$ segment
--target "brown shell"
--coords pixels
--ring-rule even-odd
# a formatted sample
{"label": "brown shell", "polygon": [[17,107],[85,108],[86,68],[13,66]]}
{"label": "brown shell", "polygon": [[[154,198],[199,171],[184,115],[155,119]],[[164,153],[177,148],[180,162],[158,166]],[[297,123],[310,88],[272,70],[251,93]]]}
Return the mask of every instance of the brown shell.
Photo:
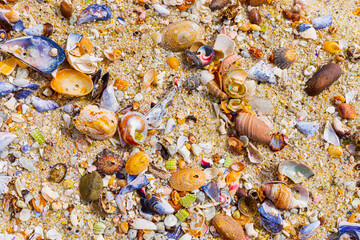
{"label": "brown shell", "polygon": [[294,61],[295,61],[297,57],[296,53],[293,49],[285,48],[281,48],[276,50],[273,57],[274,63],[276,65],[280,68],[283,69],[289,68]]}
{"label": "brown shell", "polygon": [[208,83],[207,82],[207,86],[208,88],[210,93],[214,96],[222,101],[225,100],[229,99],[229,96],[227,94],[220,90],[219,86],[216,84],[214,80],[213,80]]}
{"label": "brown shell", "polygon": [[249,4],[252,6],[259,6],[266,3],[268,1],[264,0],[249,0]]}
{"label": "brown shell", "polygon": [[177,171],[171,175],[170,179],[169,180],[170,186],[174,189],[178,191],[192,191],[197,189],[206,184],[206,176],[204,172],[199,169],[192,168],[190,169],[185,169]]}
{"label": "brown shell", "polygon": [[131,175],[137,175],[146,170],[150,162],[150,155],[145,152],[137,152],[128,159],[126,163],[125,168],[126,172]]}
{"label": "brown shell", "polygon": [[113,152],[108,149],[105,149],[97,155],[96,158],[95,162],[93,163],[97,168],[98,171],[104,174],[109,175],[113,174],[119,171],[120,171],[123,166],[123,161],[118,154],[117,154]]}
{"label": "brown shell", "polygon": [[63,16],[67,19],[70,19],[72,15],[73,11],[73,9],[72,4],[67,1],[63,0],[60,4],[60,11]]}
{"label": "brown shell", "polygon": [[271,139],[270,128],[265,122],[260,119],[258,119],[255,115],[248,113],[240,112],[237,117],[235,121],[235,125],[236,129],[240,134],[245,135],[249,138],[255,141],[257,141],[263,143],[270,143]]}
{"label": "brown shell", "polygon": [[341,76],[342,72],[341,68],[335,63],[328,63],[317,70],[311,79],[308,80],[306,84],[305,91],[309,96],[314,96],[318,95],[324,90],[330,86]]}
{"label": "brown shell", "polygon": [[230,149],[239,154],[242,154],[241,147],[242,149],[243,144],[240,140],[235,137],[230,137],[228,140],[228,142]]}
{"label": "brown shell", "polygon": [[249,19],[250,23],[258,25],[260,25],[260,24],[262,20],[260,12],[257,8],[252,8],[249,12]]}
{"label": "brown shell", "polygon": [[217,233],[221,235],[220,236],[226,240],[246,240],[245,235],[242,226],[234,219],[229,216],[222,214],[218,214],[212,218],[211,223],[216,229]]}
{"label": "brown shell", "polygon": [[209,6],[212,11],[219,10],[223,8],[231,2],[231,0],[212,0]]}
{"label": "brown shell", "polygon": [[355,119],[356,117],[356,112],[354,107],[349,104],[345,103],[342,103],[338,105],[338,110],[341,117],[347,119]]}

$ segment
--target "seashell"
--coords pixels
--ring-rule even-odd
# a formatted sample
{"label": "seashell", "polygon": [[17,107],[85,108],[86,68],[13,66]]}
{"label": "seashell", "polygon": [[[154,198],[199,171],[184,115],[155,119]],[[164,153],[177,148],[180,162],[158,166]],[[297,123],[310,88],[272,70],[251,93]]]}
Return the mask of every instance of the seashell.
{"label": "seashell", "polygon": [[146,170],[150,162],[150,156],[146,152],[142,152],[140,151],[131,156],[126,162],[125,167],[126,172],[131,175],[137,175]]}
{"label": "seashell", "polygon": [[353,45],[355,46],[351,46],[347,49],[346,54],[348,58],[350,61],[355,63],[356,61],[360,60],[360,47],[356,45],[357,46]]}
{"label": "seashell", "polygon": [[195,194],[186,194],[185,196],[180,198],[179,201],[179,202],[183,207],[187,207],[191,206],[192,203],[194,203],[197,197],[197,195]]}
{"label": "seashell", "polygon": [[108,20],[111,16],[111,12],[110,8],[104,5],[96,4],[92,4],[83,10],[78,18],[77,24],[81,25],[80,24],[88,22],[97,21],[101,20],[104,21]]}
{"label": "seashell", "polygon": [[115,200],[116,204],[118,207],[120,211],[120,213],[126,215],[125,197],[126,196],[124,196],[120,194],[119,194],[115,196]]}
{"label": "seashell", "polygon": [[96,99],[100,97],[108,86],[109,78],[109,74],[108,72],[106,73],[101,77],[101,68],[100,70],[96,72],[92,78],[93,84],[93,88],[91,93],[91,97],[92,99]]}
{"label": "seashell", "polygon": [[300,36],[303,38],[307,39],[311,39],[316,40],[317,38],[317,34],[315,29],[311,26],[311,27],[301,32],[300,31]]}
{"label": "seashell", "polygon": [[46,205],[46,201],[41,195],[38,199],[32,198],[30,202],[35,211],[40,213],[44,212]]}
{"label": "seashell", "polygon": [[238,206],[239,211],[243,214],[247,216],[252,217],[257,213],[257,205],[255,201],[252,197],[244,196],[239,199]]}
{"label": "seashell", "polygon": [[112,192],[108,191],[103,191],[100,196],[100,204],[105,213],[112,214],[114,213],[116,209],[114,205],[110,202],[114,199],[114,196]]}
{"label": "seashell", "polygon": [[[14,24],[13,29],[14,30],[17,32],[20,32],[24,30],[25,28],[23,22],[20,20]],[[2,40],[3,38],[5,42],[7,36],[4,36],[0,38]],[[7,31],[3,30],[1,31],[5,32]],[[2,41],[0,41],[0,42],[4,42]]]}
{"label": "seashell", "polygon": [[354,107],[349,104],[345,103],[340,103],[337,108],[341,117],[347,119],[355,119],[356,117],[356,112]]}
{"label": "seashell", "polygon": [[309,96],[314,96],[318,95],[324,90],[329,87],[341,76],[342,72],[341,68],[335,63],[329,63],[325,65],[324,65],[316,71],[312,78],[308,80],[306,84],[305,91]]}
{"label": "seashell", "polygon": [[187,79],[186,84],[186,88],[189,90],[193,90],[197,89],[200,85],[200,81],[198,77],[195,76],[191,76]]}
{"label": "seashell", "polygon": [[3,192],[12,179],[12,177],[8,176],[6,176],[0,175],[0,194],[3,194]]}
{"label": "seashell", "polygon": [[93,87],[93,83],[90,77],[76,70],[70,69],[64,69],[56,73],[56,76],[52,79],[51,84],[51,88],[56,92],[72,96],[83,96],[88,94],[92,91]]}
{"label": "seashell", "polygon": [[[253,57],[259,58],[263,58],[264,54],[262,50],[255,47],[250,46],[249,51],[251,53],[255,56]],[[251,29],[253,25],[250,25],[250,27]],[[257,26],[256,24],[255,26]]]}
{"label": "seashell", "polygon": [[121,170],[124,164],[123,160],[121,159],[119,155],[115,153],[110,150],[105,148],[105,149],[98,154],[97,155],[95,160],[93,163],[97,168],[98,171],[106,175],[111,175]]}
{"label": "seashell", "polygon": [[227,191],[221,191],[219,196],[220,206],[224,208],[226,208],[226,207],[230,206],[232,199],[230,193]]}
{"label": "seashell", "polygon": [[179,66],[179,60],[177,58],[172,56],[173,57],[169,57],[167,60],[168,65],[172,68],[172,69],[177,70]]}
{"label": "seashell", "polygon": [[81,110],[79,115],[73,118],[73,122],[78,131],[89,136],[94,139],[101,140],[111,137],[115,134],[118,121],[116,115],[112,112],[105,109],[102,109],[94,105],[88,105]]}
{"label": "seashell", "polygon": [[161,46],[172,51],[179,51],[184,50],[190,47],[195,41],[203,39],[204,32],[200,26],[190,21],[180,21],[171,24],[162,29],[161,34],[162,35],[161,40]]}
{"label": "seashell", "polygon": [[323,16],[322,17],[316,18],[312,20],[312,24],[315,29],[319,29],[327,27],[332,25],[333,19],[331,15],[329,14]]}
{"label": "seashell", "polygon": [[289,68],[294,61],[296,60],[297,56],[295,50],[287,48],[279,48],[281,49],[277,49],[274,54],[274,64],[278,66],[279,68],[284,69]]}
{"label": "seashell", "polygon": [[65,177],[67,172],[67,168],[65,164],[61,163],[57,163],[50,171],[49,180],[56,183],[60,183]]}
{"label": "seashell", "polygon": [[247,75],[248,73],[248,78],[253,79],[257,81],[262,82],[275,83],[275,76],[272,68],[270,64],[266,64],[263,60],[261,60],[248,70]]}
{"label": "seashell", "polygon": [[157,226],[152,222],[151,221],[139,218],[137,218],[129,220],[129,223],[132,228],[139,230],[157,230]]}
{"label": "seashell", "polygon": [[149,199],[141,198],[140,200],[141,206],[141,210],[146,213],[154,215],[155,214],[170,214],[174,212],[175,211],[174,209],[167,201],[160,198],[156,196],[154,196]]}
{"label": "seashell", "polygon": [[157,77],[157,73],[155,69],[151,69],[147,71],[144,76],[143,79],[141,86],[141,88],[143,91],[147,91],[150,86],[152,87],[152,83],[155,82],[156,82]]}
{"label": "seashell", "polygon": [[223,60],[222,60],[219,70],[220,73],[223,74],[229,71],[231,67],[234,63],[240,59],[240,56],[233,54],[232,54],[228,56]]}
{"label": "seashell", "polygon": [[34,107],[38,112],[42,112],[52,110],[57,108],[60,106],[57,103],[51,100],[44,100],[38,97],[34,97],[34,95],[31,100]]}
{"label": "seashell", "polygon": [[[8,36],[7,32],[3,29],[0,29],[0,43],[2,43],[6,41]],[[15,28],[14,30],[16,31]]]}
{"label": "seashell", "polygon": [[[0,6],[0,11],[10,23],[14,23],[13,24],[19,21],[19,13],[16,11],[15,11],[13,7],[9,5],[2,5],[4,6]],[[3,27],[1,23],[2,29]]]}
{"label": "seashell", "polygon": [[170,14],[170,10],[168,10],[165,6],[158,4],[154,4],[152,5],[156,11],[160,14],[160,16],[164,17],[169,15]]}
{"label": "seashell", "polygon": [[211,46],[207,45],[202,45],[204,46],[199,47],[196,52],[196,55],[200,60],[202,64],[202,66],[204,66],[208,65],[214,60],[215,56],[215,52],[213,48]]}
{"label": "seashell", "polygon": [[34,69],[43,73],[48,74],[53,73],[64,60],[65,56],[63,49],[56,43],[50,39],[43,36],[28,36],[24,37],[13,38],[8,40],[0,45],[1,50],[8,53]]}
{"label": "seashell", "polygon": [[274,202],[275,206],[279,208],[284,209],[302,208],[306,207],[309,201],[310,201],[309,196],[309,192],[304,188],[300,186],[289,187],[282,183],[268,183],[261,186],[262,190],[267,197]]}
{"label": "seashell", "polygon": [[229,99],[229,96],[227,94],[220,90],[220,89],[216,83],[216,82],[212,80],[213,81],[208,82],[207,85],[208,88],[210,93],[215,97],[221,100],[222,101]]}
{"label": "seashell", "polygon": [[300,240],[310,239],[315,234],[317,230],[320,225],[320,221],[315,221],[315,222],[308,224],[304,226],[300,229],[299,236],[298,236]]}
{"label": "seashell", "polygon": [[93,172],[83,175],[80,179],[79,188],[81,199],[85,201],[93,201],[99,199],[102,191],[103,187],[102,177],[100,175],[97,171],[93,171]]}
{"label": "seashell", "polygon": [[218,34],[213,47],[215,51],[222,52],[224,53],[224,58],[228,57],[228,56],[233,54],[235,49],[235,42],[228,37],[227,35],[223,34]]}
{"label": "seashell", "polygon": [[298,120],[296,125],[298,129],[308,137],[312,136],[315,133],[319,130],[319,124],[316,122],[310,122],[300,121]]}
{"label": "seashell", "polygon": [[24,30],[23,32],[27,35],[33,35],[49,37],[54,32],[54,28],[52,24],[48,23],[46,23],[42,24],[36,25],[30,28]]}
{"label": "seashell", "polygon": [[270,131],[270,127],[262,120],[258,118],[254,115],[249,113],[240,112],[236,118],[235,123],[235,127],[238,133],[242,135],[245,135],[252,140],[264,143],[270,143],[271,139]]}
{"label": "seashell", "polygon": [[197,53],[194,53],[188,50],[185,50],[185,54],[187,58],[187,60],[190,64],[192,67],[201,68],[203,67],[203,65],[200,58],[195,54]]}
{"label": "seashell", "polygon": [[211,225],[214,226],[217,232],[223,239],[228,240],[244,240],[246,239],[245,234],[242,227],[236,220],[232,218],[227,215],[221,214],[216,214],[211,220]]}
{"label": "seashell", "polygon": [[259,12],[258,8],[252,8],[249,12],[249,19],[250,23],[258,25],[260,25],[261,21],[262,21],[260,11]]}
{"label": "seashell", "polygon": [[41,190],[41,194],[44,199],[49,202],[52,202],[59,198],[60,196],[57,192],[53,191],[49,186],[44,186]]}
{"label": "seashell", "polygon": [[297,29],[298,28],[300,32],[306,31],[308,29],[312,28],[312,25],[307,23],[305,23],[297,25]]}
{"label": "seashell", "polygon": [[151,164],[149,166],[149,173],[150,171],[153,175],[162,179],[168,179],[168,173],[166,171],[162,170],[159,168]]}
{"label": "seashell", "polygon": [[114,86],[116,88],[119,90],[124,91],[126,91],[129,87],[131,83],[123,79],[119,78],[116,78],[118,79],[115,79]]}
{"label": "seashell", "polygon": [[39,84],[33,83],[32,83],[18,87],[12,84],[8,83],[0,82],[0,97],[6,96],[7,94],[12,93],[13,93],[15,98],[18,99],[23,99],[29,96],[37,90],[40,86]]}
{"label": "seashell", "polygon": [[307,166],[303,164],[295,162],[296,161],[285,161],[281,163],[280,162],[278,169],[279,173],[289,178],[295,183],[300,183],[305,180],[310,178],[310,177],[314,176],[315,173]]}
{"label": "seashell", "polygon": [[106,225],[102,222],[98,222],[94,224],[93,227],[93,232],[95,235],[99,235],[103,234],[106,228]]}
{"label": "seashell", "polygon": [[338,240],[348,240],[352,239],[356,240],[360,239],[360,224],[358,223],[354,223],[343,221],[339,223],[339,233]]}
{"label": "seashell", "polygon": [[339,137],[342,138],[346,139],[350,137],[352,134],[351,130],[344,126],[344,125],[337,116],[336,118],[334,118],[332,126],[333,126],[333,128]]}
{"label": "seashell", "polygon": [[196,1],[194,0],[186,0],[188,1],[184,1],[181,5],[177,5],[178,8],[182,10],[188,9],[189,8],[193,5],[194,5]]}
{"label": "seashell", "polygon": [[245,81],[247,74],[245,70],[241,69],[235,69],[229,72],[228,72],[224,78],[223,87],[225,92],[232,98],[238,98],[243,97],[247,90],[246,88]]}
{"label": "seashell", "polygon": [[230,0],[212,0],[209,6],[209,7],[211,10],[212,11],[219,10],[223,8],[231,2]]}
{"label": "seashell", "polygon": [[230,137],[228,140],[228,142],[230,149],[239,154],[242,154],[241,147],[242,149],[243,144],[240,140],[234,137]]}
{"label": "seashell", "polygon": [[67,19],[69,20],[72,17],[73,11],[72,3],[70,1],[64,0],[62,2],[61,0],[60,7],[60,11],[63,16]]}
{"label": "seashell", "polygon": [[343,154],[343,150],[341,146],[338,146],[330,145],[327,150],[328,150],[329,155],[332,157],[336,158],[340,158]]}
{"label": "seashell", "polygon": [[139,189],[149,184],[149,181],[145,174],[140,174],[136,176],[132,176],[133,179],[131,179],[131,175],[129,175],[129,179],[128,180],[129,183],[120,190],[119,194],[124,194],[131,191]]}
{"label": "seashell", "polygon": [[283,220],[279,211],[275,206],[270,200],[265,200],[262,205],[258,208],[260,215],[261,222],[264,228],[271,233],[274,234],[281,232],[283,229]]}
{"label": "seashell", "polygon": [[169,180],[170,186],[174,189],[178,191],[192,191],[197,189],[204,185],[206,182],[206,176],[204,172],[199,169],[192,168],[190,169],[185,169],[177,171],[171,175],[170,179]]}
{"label": "seashell", "polygon": [[[213,163],[214,162],[210,159],[203,158],[201,161],[201,166],[204,168],[211,168]],[[196,145],[197,144],[193,144],[192,146]]]}
{"label": "seashell", "polygon": [[341,49],[339,45],[334,41],[326,41],[323,45],[324,50],[327,52],[334,54],[341,52]]}
{"label": "seashell", "polygon": [[327,122],[325,126],[324,132],[323,135],[324,140],[336,146],[340,146],[341,144],[339,139],[337,135],[336,134],[335,130],[334,130],[329,122]]}
{"label": "seashell", "polygon": [[209,183],[203,186],[202,185],[202,189],[210,199],[214,202],[218,202],[220,201],[219,196],[219,189],[215,181],[210,181]]}
{"label": "seashell", "polygon": [[120,134],[121,138],[122,139],[127,143],[133,145],[140,145],[144,143],[147,137],[148,124],[147,123],[144,116],[140,113],[134,112],[129,112],[122,117],[121,120],[119,127]]}
{"label": "seashell", "polygon": [[116,112],[119,110],[120,106],[115,95],[113,85],[108,85],[104,90],[101,97],[100,103],[100,107],[107,110],[114,112]]}
{"label": "seashell", "polygon": [[259,6],[266,3],[268,1],[266,0],[249,0],[250,7],[251,6]]}
{"label": "seashell", "polygon": [[121,50],[117,49],[107,49],[103,51],[105,56],[110,60],[113,61],[121,58]]}
{"label": "seashell", "polygon": [[286,142],[287,138],[284,134],[277,133],[273,135],[270,143],[269,146],[272,151],[279,151],[283,149],[287,144]]}

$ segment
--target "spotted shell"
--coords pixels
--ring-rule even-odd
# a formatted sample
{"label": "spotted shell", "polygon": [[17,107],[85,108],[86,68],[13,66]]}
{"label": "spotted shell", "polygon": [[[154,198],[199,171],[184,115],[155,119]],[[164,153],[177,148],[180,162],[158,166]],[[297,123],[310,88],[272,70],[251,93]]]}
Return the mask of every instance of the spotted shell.
{"label": "spotted shell", "polygon": [[281,49],[277,49],[274,54],[274,64],[278,66],[279,68],[284,69],[289,68],[291,65],[296,59],[296,53],[293,49],[285,48],[279,48]]}
{"label": "spotted shell", "polygon": [[271,139],[270,131],[270,127],[262,120],[256,117],[257,116],[252,114],[241,112],[237,116],[235,125],[236,129],[240,134],[245,135],[252,140],[264,143],[270,143]]}
{"label": "spotted shell", "polygon": [[206,184],[206,176],[204,172],[199,169],[192,168],[190,169],[186,169],[180,170],[172,174],[169,180],[170,186],[174,189],[178,191],[192,191],[197,189]]}
{"label": "spotted shell", "polygon": [[204,32],[200,26],[190,21],[179,21],[181,22],[176,22],[169,25],[162,29],[161,34],[162,35],[161,39],[161,43],[162,47],[166,48],[172,51],[179,51],[184,50],[190,47],[195,41],[203,39]]}
{"label": "spotted shell", "polygon": [[131,175],[137,175],[144,171],[148,166],[150,162],[150,156],[145,152],[137,152],[128,159],[126,163],[125,168],[126,172]]}

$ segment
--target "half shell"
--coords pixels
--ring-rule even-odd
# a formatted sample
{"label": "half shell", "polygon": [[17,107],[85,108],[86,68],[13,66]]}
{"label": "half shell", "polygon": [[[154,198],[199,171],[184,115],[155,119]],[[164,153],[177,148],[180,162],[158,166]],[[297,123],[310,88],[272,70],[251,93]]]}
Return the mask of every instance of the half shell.
{"label": "half shell", "polygon": [[170,186],[176,190],[179,191],[192,191],[197,189],[204,185],[206,182],[206,176],[204,172],[199,169],[191,168],[193,169],[186,169],[180,170],[172,174],[169,180]]}
{"label": "half shell", "polygon": [[92,91],[93,87],[93,83],[90,77],[76,70],[68,69],[64,69],[56,73],[56,77],[52,79],[51,84],[51,88],[56,92],[72,96],[83,96],[88,94]]}
{"label": "half shell", "polygon": [[285,161],[281,163],[280,162],[278,169],[279,173],[286,176],[291,179],[294,183],[299,183],[306,179],[310,178],[310,177],[314,176],[314,173],[311,168],[303,164],[292,161]]}

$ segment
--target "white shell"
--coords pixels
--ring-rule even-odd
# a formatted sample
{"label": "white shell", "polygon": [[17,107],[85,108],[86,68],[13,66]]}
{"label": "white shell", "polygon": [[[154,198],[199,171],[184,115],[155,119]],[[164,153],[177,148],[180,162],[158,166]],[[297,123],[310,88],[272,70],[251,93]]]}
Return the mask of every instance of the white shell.
{"label": "white shell", "polygon": [[235,49],[235,42],[228,37],[227,35],[223,34],[219,34],[216,39],[214,46],[214,50],[222,51],[224,54],[224,58],[225,58],[233,53]]}
{"label": "white shell", "polygon": [[246,234],[250,237],[255,237],[255,239],[258,235],[258,234],[254,229],[254,223],[246,223],[244,227],[246,231]]}
{"label": "white shell", "polygon": [[157,230],[157,227],[153,222],[143,219],[138,218],[136,219],[131,220],[130,224],[134,229],[143,230]]}
{"label": "white shell", "polygon": [[335,145],[336,146],[340,146],[341,144],[339,139],[335,131],[331,125],[330,122],[327,122],[325,126],[324,134],[323,135],[324,140],[331,144]]}
{"label": "white shell", "polygon": [[10,181],[11,181],[11,177],[9,176],[0,176],[0,194],[2,194],[4,190],[7,186]]}
{"label": "white shell", "polygon": [[263,155],[262,154],[253,144],[249,142],[246,148],[250,162],[257,164],[260,164],[264,159]]}
{"label": "white shell", "polygon": [[178,218],[174,215],[171,214],[165,217],[167,218],[164,219],[164,223],[166,227],[171,227],[175,226],[178,221]]}
{"label": "white shell", "polygon": [[200,70],[199,77],[199,78],[202,84],[206,85],[209,82],[215,78],[215,76],[211,73],[206,70],[202,70],[201,72]]}
{"label": "white shell", "polygon": [[31,211],[28,209],[23,209],[20,211],[19,218],[20,220],[26,222],[24,221],[28,221],[31,217]]}
{"label": "white shell", "polygon": [[110,111],[115,112],[119,110],[120,106],[115,95],[114,89],[113,85],[108,85],[104,91],[101,97],[100,106],[101,108],[106,109]]}
{"label": "white shell", "polygon": [[60,197],[60,195],[56,192],[52,190],[49,186],[44,186],[41,191],[41,193],[45,200],[50,201],[48,202],[52,202]]}
{"label": "white shell", "polygon": [[187,148],[186,145],[183,145],[182,147],[178,149],[178,152],[183,158],[186,162],[189,162],[190,158],[190,152]]}
{"label": "white shell", "polygon": [[160,14],[160,16],[164,17],[170,14],[170,11],[166,8],[163,6],[158,4],[154,4],[153,6],[156,11]]}
{"label": "white shell", "polygon": [[302,32],[300,32],[300,36],[303,38],[307,39],[311,39],[315,40],[317,39],[317,35],[316,30],[312,27],[310,27],[310,28]]}
{"label": "white shell", "polygon": [[83,73],[87,74],[91,74],[95,72],[98,68],[98,62],[102,61],[104,59],[93,56],[92,56],[88,54],[85,54],[79,57],[74,56],[70,54],[69,53],[67,58],[68,60],[70,65],[75,69]]}
{"label": "white shell", "polygon": [[175,128],[176,124],[173,118],[170,118],[167,122],[164,132],[165,135],[169,134],[174,128]]}

